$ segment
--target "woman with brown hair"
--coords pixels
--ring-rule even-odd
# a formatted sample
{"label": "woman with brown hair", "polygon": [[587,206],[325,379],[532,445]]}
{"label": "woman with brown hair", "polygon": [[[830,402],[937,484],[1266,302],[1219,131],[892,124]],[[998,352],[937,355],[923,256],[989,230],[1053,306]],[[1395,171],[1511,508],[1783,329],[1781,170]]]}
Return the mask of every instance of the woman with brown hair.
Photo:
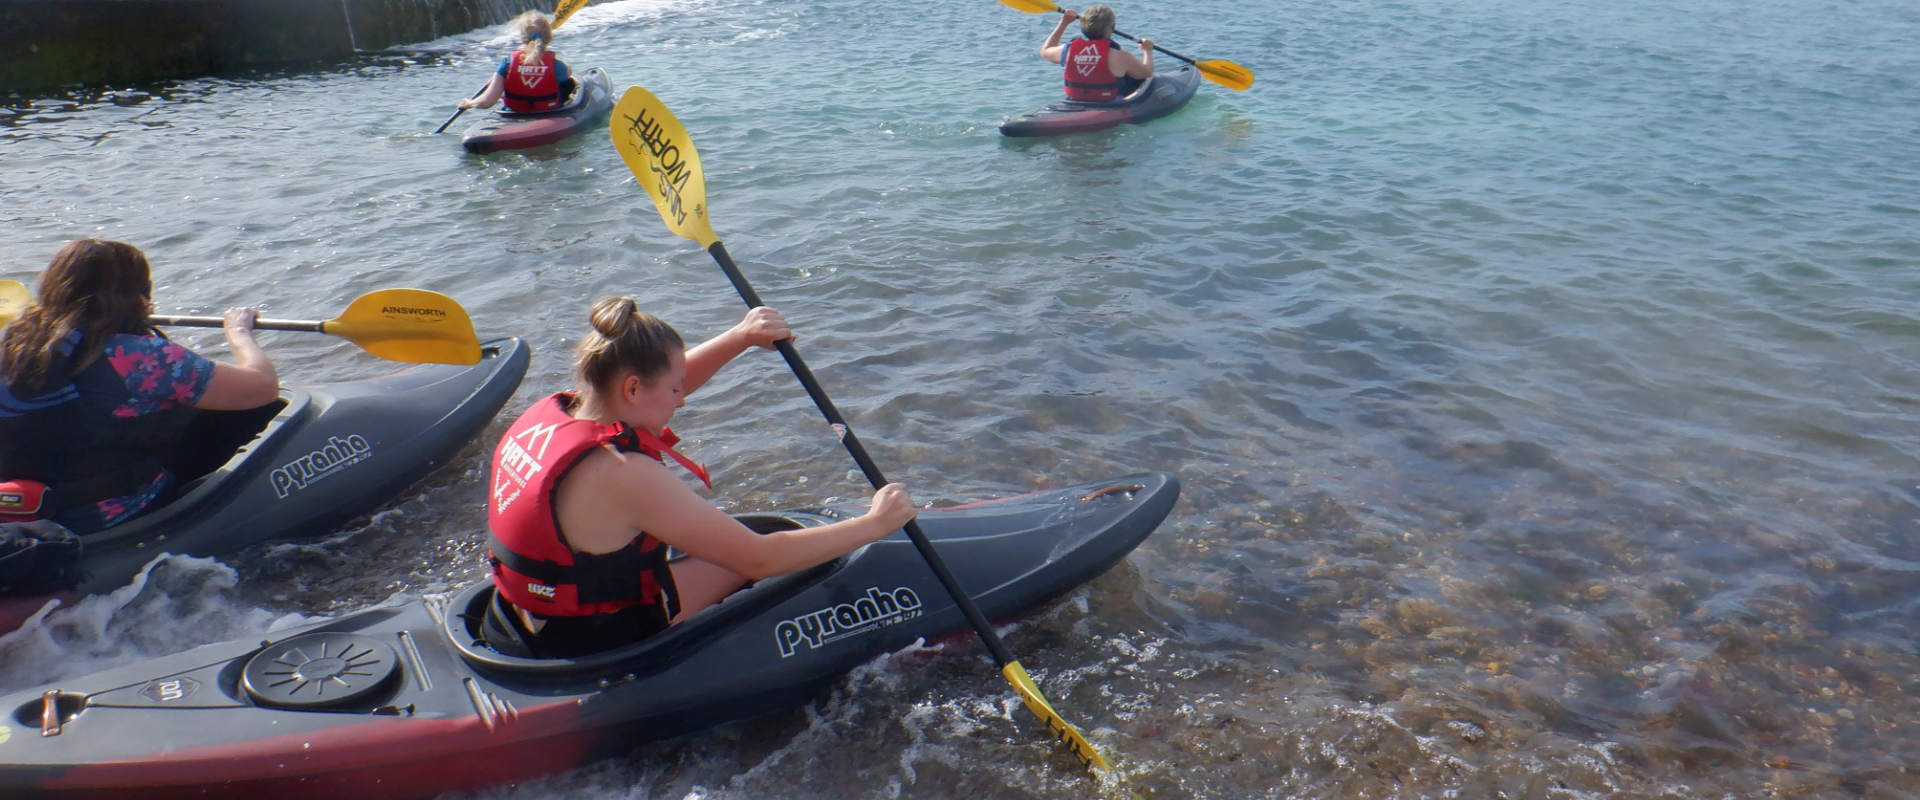
{"label": "woman with brown hair", "polygon": [[278,398],[278,373],[253,338],[254,308],[231,308],[225,314],[225,334],[237,363],[215,363],[166,339],[147,323],[152,310],[150,266],[140,249],[122,242],[83,238],[62,247],[38,281],[37,298],[0,335],[0,481],[18,482],[44,492],[37,508],[14,516],[52,519],[78,533],[94,532],[120,523],[164,502],[177,487],[165,466],[195,409],[230,410],[258,407]]}
{"label": "woman with brown hair", "polygon": [[[706,483],[706,470],[672,449],[678,439],[667,426],[676,409],[724,365],[751,347],[769,348],[793,336],[785,320],[771,308],[755,308],[728,331],[688,350],[677,331],[655,316],[639,312],[631,297],[601,299],[591,309],[592,331],[579,343],[574,361],[578,390],[546,396],[516,420],[499,442],[492,463],[489,504],[490,554],[496,599],[487,621],[489,643],[511,655],[553,657],[578,655],[638,640],[693,615],[749,582],[824,563],[898,530],[917,514],[910,498],[899,483],[880,488],[863,516],[820,527],[758,534],[707,502],[668,471],[663,459],[668,456]],[[668,544],[690,556],[667,563]]]}

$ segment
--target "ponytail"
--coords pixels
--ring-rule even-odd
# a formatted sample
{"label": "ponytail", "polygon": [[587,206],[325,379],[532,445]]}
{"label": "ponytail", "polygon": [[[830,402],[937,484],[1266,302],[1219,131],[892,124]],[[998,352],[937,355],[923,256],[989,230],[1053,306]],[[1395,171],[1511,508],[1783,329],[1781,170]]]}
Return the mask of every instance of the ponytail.
{"label": "ponytail", "polygon": [[527,11],[514,20],[514,24],[518,31],[522,43],[519,49],[523,56],[522,63],[536,63],[551,45],[552,27],[547,17],[537,11]]}

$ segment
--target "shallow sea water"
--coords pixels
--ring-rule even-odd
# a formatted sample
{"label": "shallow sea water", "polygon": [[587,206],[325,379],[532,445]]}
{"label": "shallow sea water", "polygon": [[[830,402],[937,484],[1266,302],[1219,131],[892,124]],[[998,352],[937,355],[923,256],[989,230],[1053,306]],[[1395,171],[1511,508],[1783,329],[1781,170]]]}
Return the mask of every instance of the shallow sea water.
{"label": "shallow sea water", "polygon": [[[1902,798],[1920,793],[1920,167],[1920,7],[1884,0],[1586,6],[1504,2],[1119,6],[1120,28],[1199,59],[1232,59],[1259,76],[1246,93],[1209,84],[1177,115],[1143,126],[1060,140],[1003,140],[999,118],[1052,100],[1055,76],[1033,53],[1051,22],[989,2],[893,8],[849,2],[627,0],[589,5],[559,31],[561,56],[660,95],[698,142],[716,229],[763,296],[797,324],[802,352],[880,463],[925,502],[966,501],[1149,468],[1178,471],[1186,489],[1171,518],[1123,566],[1004,633],[1053,702],[1117,760],[1118,772],[1095,781],[1053,748],[966,638],[876,659],[806,707],[638,748],[631,757],[472,797],[675,798]],[[245,302],[284,317],[327,317],[365,290],[409,284],[454,294],[486,335],[525,336],[537,354],[516,406],[568,384],[566,354],[594,296],[629,292],[695,339],[722,330],[742,308],[705,253],[668,232],[602,134],[524,153],[470,157],[433,129],[482,79],[506,41],[490,29],[320,67],[8,99],[0,111],[0,277],[30,281],[62,241],[85,234],[135,241],[153,258],[161,308],[198,314]],[[325,539],[158,565],[141,586],[64,611],[0,642],[0,686],[23,686],[201,642],[459,586],[481,576],[484,456],[503,420],[458,460],[370,519]],[[788,507],[862,496],[864,483],[777,357],[746,357],[696,396],[675,423],[730,509]],[[372,373],[382,366],[348,344],[280,333],[265,340],[289,380]],[[217,351],[217,333],[180,337]]]}

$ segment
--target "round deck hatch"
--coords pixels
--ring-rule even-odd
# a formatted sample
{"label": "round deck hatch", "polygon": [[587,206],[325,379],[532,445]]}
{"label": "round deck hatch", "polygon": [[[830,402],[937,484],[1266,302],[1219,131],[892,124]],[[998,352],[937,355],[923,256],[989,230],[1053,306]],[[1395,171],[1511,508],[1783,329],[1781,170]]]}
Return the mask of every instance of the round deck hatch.
{"label": "round deck hatch", "polygon": [[383,641],[357,634],[326,632],[300,635],[269,644],[246,663],[242,673],[242,685],[251,698],[262,705],[285,708],[327,708],[363,703],[387,688],[400,672],[396,651]]}

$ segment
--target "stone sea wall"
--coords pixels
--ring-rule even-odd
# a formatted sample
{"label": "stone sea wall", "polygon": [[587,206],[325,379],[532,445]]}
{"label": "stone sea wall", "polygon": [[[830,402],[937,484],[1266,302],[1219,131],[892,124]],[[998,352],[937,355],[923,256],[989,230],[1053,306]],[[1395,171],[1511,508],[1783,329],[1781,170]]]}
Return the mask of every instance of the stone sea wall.
{"label": "stone sea wall", "polygon": [[424,41],[505,21],[530,8],[552,13],[552,0],[0,0],[0,92],[22,92],[79,84],[107,84],[221,73],[254,67],[303,63],[348,57],[357,51],[384,49],[400,43]]}

